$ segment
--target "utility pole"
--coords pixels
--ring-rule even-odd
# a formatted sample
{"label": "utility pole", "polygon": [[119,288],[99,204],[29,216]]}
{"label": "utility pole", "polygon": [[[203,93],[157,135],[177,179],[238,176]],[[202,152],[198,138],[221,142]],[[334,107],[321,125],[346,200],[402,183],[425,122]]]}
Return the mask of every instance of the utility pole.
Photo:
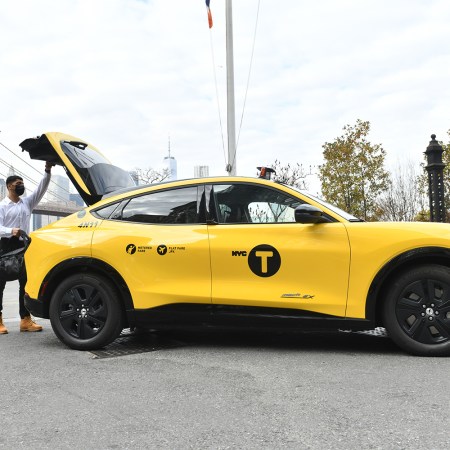
{"label": "utility pole", "polygon": [[230,176],[236,175],[236,144],[235,121],[235,107],[234,84],[234,67],[233,44],[233,33],[232,10],[232,0],[226,0],[226,55],[227,77],[227,124],[228,146],[228,163],[226,167],[226,170]]}

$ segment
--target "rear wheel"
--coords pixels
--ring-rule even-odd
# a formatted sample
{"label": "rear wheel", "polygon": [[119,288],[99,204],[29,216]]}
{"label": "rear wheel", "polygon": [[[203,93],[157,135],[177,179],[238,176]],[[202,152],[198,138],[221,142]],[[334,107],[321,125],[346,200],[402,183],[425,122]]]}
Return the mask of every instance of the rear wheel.
{"label": "rear wheel", "polygon": [[76,274],[65,279],[56,289],[51,300],[49,312],[51,324],[55,333],[61,341],[71,348],[81,350],[90,350],[102,348],[117,338],[122,329],[122,310],[118,295],[112,284],[102,277],[94,275]]}
{"label": "rear wheel", "polygon": [[450,270],[446,267],[435,265],[424,265],[410,270],[399,276],[390,287],[383,309],[384,324],[390,336],[395,343],[411,354],[423,356],[441,356],[450,355]]}

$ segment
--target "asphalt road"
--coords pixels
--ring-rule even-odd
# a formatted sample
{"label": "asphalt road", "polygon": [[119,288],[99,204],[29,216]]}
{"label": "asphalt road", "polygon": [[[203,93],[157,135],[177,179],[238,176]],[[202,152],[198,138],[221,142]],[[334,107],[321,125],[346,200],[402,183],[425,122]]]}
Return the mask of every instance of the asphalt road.
{"label": "asphalt road", "polygon": [[386,338],[344,333],[311,335],[188,333],[128,335],[98,354],[69,350],[56,339],[47,320],[38,320],[45,327],[42,333],[18,333],[15,282],[7,286],[3,313],[10,334],[0,336],[0,448],[67,449],[71,448],[98,449],[438,449],[450,449],[450,358],[424,358],[408,356],[398,349]]}

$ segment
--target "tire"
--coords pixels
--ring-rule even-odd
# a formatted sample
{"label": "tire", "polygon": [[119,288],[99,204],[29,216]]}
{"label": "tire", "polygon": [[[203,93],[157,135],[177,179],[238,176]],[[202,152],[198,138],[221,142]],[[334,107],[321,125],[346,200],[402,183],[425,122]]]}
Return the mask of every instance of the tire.
{"label": "tire", "polygon": [[438,265],[424,265],[412,269],[400,275],[390,286],[383,308],[383,321],[390,338],[400,347],[410,354],[421,356],[450,356],[450,270],[446,267]]}
{"label": "tire", "polygon": [[104,347],[116,339],[122,330],[122,308],[117,292],[110,283],[102,277],[95,275],[77,274],[69,277],[60,283],[52,296],[49,311],[52,328],[59,339],[70,348],[78,350],[94,350]]}

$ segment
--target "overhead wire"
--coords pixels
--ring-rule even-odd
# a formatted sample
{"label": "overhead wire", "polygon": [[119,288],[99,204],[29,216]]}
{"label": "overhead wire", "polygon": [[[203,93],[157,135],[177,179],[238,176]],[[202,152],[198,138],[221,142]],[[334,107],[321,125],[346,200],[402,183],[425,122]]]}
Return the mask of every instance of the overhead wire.
{"label": "overhead wire", "polygon": [[[4,160],[0,159],[0,163],[2,163],[7,167],[10,169],[14,169],[14,173],[19,176],[36,186],[40,183],[36,181],[23,172],[15,168]],[[51,189],[48,189],[47,192],[55,197],[61,201],[67,203],[67,199],[58,194],[57,192]],[[51,182],[62,190],[64,190],[70,194],[71,193],[67,190],[62,186],[61,186],[53,180],[51,180]],[[6,180],[7,176],[4,174],[0,174],[5,177]]]}
{"label": "overhead wire", "polygon": [[237,149],[239,142],[240,134],[242,127],[247,98],[249,88],[251,73],[253,62],[254,54],[256,39],[257,30],[259,18],[260,2],[262,0],[258,0],[257,12],[253,37],[253,41],[251,55],[249,68],[246,87],[243,106],[242,111],[238,134],[236,145]]}
{"label": "overhead wire", "polygon": [[259,18],[260,4],[260,0],[258,0],[258,3],[255,24],[253,38],[252,48],[248,73],[243,105],[242,110],[238,131],[236,143],[236,148],[234,154],[233,160],[230,164],[233,168],[236,161],[237,152],[239,144],[240,136],[242,128],[247,99],[250,82],[251,72],[253,64],[254,53],[255,47],[257,30]]}
{"label": "overhead wire", "polygon": [[[7,162],[0,158],[0,163],[4,164],[9,170],[14,169],[15,174],[20,176],[34,185],[36,186],[40,183],[26,174],[22,171],[17,169],[11,164]],[[0,145],[21,161],[21,162],[25,164],[36,172],[40,174],[42,173],[40,171],[30,164],[24,159],[19,156],[0,141]],[[58,193],[50,188],[46,191],[50,194],[61,201],[67,202],[67,199],[58,194]],[[53,180],[51,180],[51,183],[61,190],[66,192],[70,194],[70,191],[63,187]],[[0,173],[6,179],[8,177]]]}
{"label": "overhead wire", "polygon": [[[231,166],[234,166],[241,133],[246,106],[254,55],[255,44],[256,40],[257,29],[259,18],[260,4],[261,0],[258,1],[257,11],[253,39],[252,49],[248,73],[243,105],[238,132],[236,144],[236,151],[234,155],[234,159],[231,163]],[[225,142],[221,114],[219,94],[218,89],[217,76],[213,43],[212,38],[212,33],[210,30],[210,42],[213,70],[217,104],[223,151],[225,163],[227,162],[226,157]],[[0,145],[36,172],[40,173],[39,170],[17,155],[0,141]],[[16,170],[21,176],[37,186],[38,182],[32,179],[24,173]],[[69,191],[52,180],[52,183],[63,191],[70,193]],[[0,161],[11,169],[13,166],[0,159]],[[62,197],[57,194],[57,192],[49,192],[63,200],[67,201]]]}
{"label": "overhead wire", "polygon": [[39,173],[40,173],[38,169],[37,169],[25,160],[19,156],[10,149],[5,145],[1,142],[0,141],[0,145],[3,147],[12,154],[19,159],[25,164],[35,171]]}
{"label": "overhead wire", "polygon": [[222,143],[225,165],[226,163],[226,154],[223,127],[221,115],[220,100],[218,88],[217,77],[216,67],[215,60],[214,49],[212,37],[212,31],[210,28],[210,44],[212,61],[214,78],[216,98],[218,112]]}
{"label": "overhead wire", "polygon": [[[253,62],[257,31],[259,19],[259,15],[260,7],[261,0],[258,0],[257,10],[254,30],[252,48],[249,67],[242,111],[240,121],[236,143],[236,150],[234,153],[234,158],[232,162],[228,161],[228,164],[232,167],[234,166],[236,159],[237,150],[239,143],[240,136],[242,128],[246,105],[250,81],[251,73]],[[227,164],[227,159],[226,155],[225,144],[220,108],[220,103],[219,99],[218,86],[216,72],[213,43],[212,40],[212,32],[210,29],[210,39],[212,59],[215,86],[218,109],[219,120],[221,132],[223,150],[225,163]]]}

